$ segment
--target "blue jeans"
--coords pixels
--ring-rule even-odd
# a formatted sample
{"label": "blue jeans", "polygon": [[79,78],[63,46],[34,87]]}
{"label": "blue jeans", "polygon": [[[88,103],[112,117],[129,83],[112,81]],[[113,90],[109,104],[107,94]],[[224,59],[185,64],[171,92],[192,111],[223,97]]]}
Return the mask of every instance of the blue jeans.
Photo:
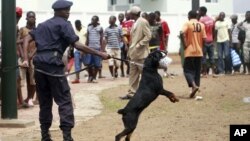
{"label": "blue jeans", "polygon": [[214,48],[213,43],[205,43],[203,50],[203,54],[202,63],[203,65],[207,64],[207,58],[206,58],[208,54],[208,57],[210,65],[214,65],[215,61],[214,60]]}
{"label": "blue jeans", "polygon": [[[226,72],[227,73],[232,71],[232,67],[231,58],[230,52],[229,41],[227,41],[219,43],[217,42],[218,61],[218,65],[217,63],[218,71],[218,73],[222,73]],[[224,60],[223,58],[225,58],[225,62]]]}
{"label": "blue jeans", "polygon": [[87,54],[83,56],[84,60],[84,64],[90,66],[88,65],[93,65],[93,67],[97,68],[101,68],[102,66],[102,58],[96,55],[92,54]]}
{"label": "blue jeans", "polygon": [[74,57],[75,67],[75,71],[79,71],[81,69],[82,63],[84,63],[83,57],[81,56],[81,52],[77,50],[77,51],[74,52]]}

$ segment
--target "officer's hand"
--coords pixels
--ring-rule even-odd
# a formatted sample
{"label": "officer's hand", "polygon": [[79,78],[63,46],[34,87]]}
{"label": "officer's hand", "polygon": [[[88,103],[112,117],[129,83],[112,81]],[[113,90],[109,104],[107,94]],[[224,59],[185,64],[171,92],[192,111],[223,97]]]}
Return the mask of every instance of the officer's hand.
{"label": "officer's hand", "polygon": [[105,59],[110,59],[112,57],[110,55],[104,52],[101,52],[101,55],[102,59],[107,60]]}

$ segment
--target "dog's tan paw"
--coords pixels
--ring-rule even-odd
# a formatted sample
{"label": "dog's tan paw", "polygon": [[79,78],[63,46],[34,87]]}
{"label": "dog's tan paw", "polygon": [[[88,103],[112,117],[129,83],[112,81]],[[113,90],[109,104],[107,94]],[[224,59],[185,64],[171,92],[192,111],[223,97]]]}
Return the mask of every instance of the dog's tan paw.
{"label": "dog's tan paw", "polygon": [[176,95],[173,95],[169,97],[170,101],[174,103],[177,102],[179,102],[179,99],[174,96]]}

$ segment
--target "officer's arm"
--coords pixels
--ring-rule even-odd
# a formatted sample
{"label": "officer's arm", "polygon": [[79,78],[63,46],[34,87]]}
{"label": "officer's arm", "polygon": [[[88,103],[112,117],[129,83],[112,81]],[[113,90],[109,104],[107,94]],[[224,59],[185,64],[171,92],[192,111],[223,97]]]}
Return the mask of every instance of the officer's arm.
{"label": "officer's arm", "polygon": [[[28,34],[28,35],[24,37],[23,42],[23,49],[24,57],[24,61],[27,61],[28,63],[28,47],[30,42],[34,40],[33,39],[32,36]],[[26,65],[28,64],[23,64]]]}
{"label": "officer's arm", "polygon": [[75,42],[73,46],[77,49],[84,52],[97,55],[103,58],[104,59],[108,59],[111,57],[109,55],[103,52],[98,51],[87,46],[83,44],[78,41],[76,42]]}

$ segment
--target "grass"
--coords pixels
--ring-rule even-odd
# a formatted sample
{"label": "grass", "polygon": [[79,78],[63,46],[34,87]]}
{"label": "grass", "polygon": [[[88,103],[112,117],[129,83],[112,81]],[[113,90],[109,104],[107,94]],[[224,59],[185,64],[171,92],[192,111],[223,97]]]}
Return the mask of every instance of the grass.
{"label": "grass", "polygon": [[105,111],[110,113],[111,112],[117,112],[117,109],[120,109],[124,107],[128,101],[126,100],[120,100],[118,95],[116,96],[114,96],[112,95],[119,94],[121,97],[122,95],[122,91],[125,95],[125,93],[128,88],[128,86],[126,85],[121,85],[115,88],[109,89],[104,90],[100,96],[100,99],[105,108],[104,109]]}

